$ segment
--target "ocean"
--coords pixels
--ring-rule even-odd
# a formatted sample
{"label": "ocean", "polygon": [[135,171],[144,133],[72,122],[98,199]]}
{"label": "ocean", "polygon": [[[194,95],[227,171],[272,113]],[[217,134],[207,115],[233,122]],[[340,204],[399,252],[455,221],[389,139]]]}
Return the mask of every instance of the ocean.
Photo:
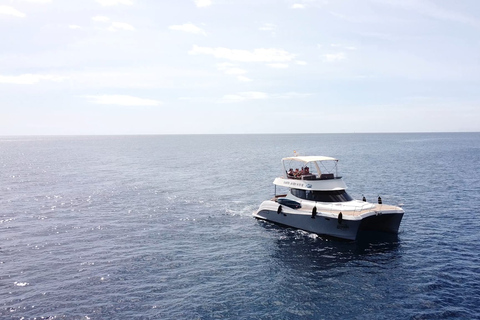
{"label": "ocean", "polygon": [[[0,137],[0,319],[480,319],[480,133],[407,133],[400,134],[203,135]],[[350,242],[334,240],[256,220],[251,216],[262,201],[271,198],[274,192],[273,179],[281,174],[280,158],[294,155],[294,151],[302,155],[324,155],[338,158],[340,171],[353,197],[373,201],[380,195],[386,204],[402,204],[405,212],[398,236]]]}

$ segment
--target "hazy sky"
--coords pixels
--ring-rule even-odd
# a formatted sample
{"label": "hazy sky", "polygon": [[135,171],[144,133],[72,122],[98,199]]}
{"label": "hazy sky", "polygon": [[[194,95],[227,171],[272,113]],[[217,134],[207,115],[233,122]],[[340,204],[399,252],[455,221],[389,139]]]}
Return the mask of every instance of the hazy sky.
{"label": "hazy sky", "polygon": [[480,131],[480,0],[195,0],[0,0],[0,135],[43,134],[136,134],[191,133],[274,133]]}

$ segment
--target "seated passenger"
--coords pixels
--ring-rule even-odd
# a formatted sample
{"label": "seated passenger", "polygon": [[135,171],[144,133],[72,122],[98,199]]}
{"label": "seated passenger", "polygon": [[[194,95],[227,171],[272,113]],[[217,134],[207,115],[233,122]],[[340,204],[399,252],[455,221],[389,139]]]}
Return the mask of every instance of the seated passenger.
{"label": "seated passenger", "polygon": [[308,165],[306,168],[305,166],[304,173],[306,175],[310,174]]}
{"label": "seated passenger", "polygon": [[290,168],[287,173],[287,174],[289,177],[293,177],[294,176],[294,172],[292,168]]}
{"label": "seated passenger", "polygon": [[296,168],[293,174],[294,174],[294,177],[298,177],[299,176],[299,172],[300,172],[298,168]]}
{"label": "seated passenger", "polygon": [[300,176],[305,174],[304,168],[303,166],[299,172],[299,174]]}

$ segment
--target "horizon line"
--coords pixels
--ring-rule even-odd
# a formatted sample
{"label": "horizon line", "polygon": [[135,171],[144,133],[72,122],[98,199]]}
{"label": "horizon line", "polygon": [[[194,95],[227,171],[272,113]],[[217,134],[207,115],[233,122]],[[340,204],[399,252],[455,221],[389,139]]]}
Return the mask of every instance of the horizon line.
{"label": "horizon line", "polygon": [[480,133],[480,131],[405,131],[397,132],[391,131],[393,132],[327,132],[305,133],[299,132],[291,133],[285,132],[287,133],[118,133],[100,134],[90,133],[88,134],[84,133],[78,134],[0,134],[0,137],[59,137],[104,136],[106,137],[111,136],[174,136],[184,136],[191,135],[189,136],[200,135],[270,135],[319,135],[326,134],[324,135],[335,134],[446,134],[469,133]]}

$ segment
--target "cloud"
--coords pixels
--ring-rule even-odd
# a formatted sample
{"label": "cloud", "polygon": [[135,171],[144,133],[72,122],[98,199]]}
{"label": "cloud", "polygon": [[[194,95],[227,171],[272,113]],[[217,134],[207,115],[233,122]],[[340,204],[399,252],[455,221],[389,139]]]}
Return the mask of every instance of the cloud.
{"label": "cloud", "polygon": [[[342,61],[347,59],[347,55],[343,52],[338,52],[336,53],[330,53],[322,54],[321,57],[324,62],[326,62],[330,63]],[[337,44],[333,43],[334,44],[330,44],[330,47],[335,48],[338,50],[348,50],[353,51],[357,50],[357,48],[353,46],[349,46],[341,44]],[[322,49],[325,47],[319,44],[318,48]]]}
{"label": "cloud", "polygon": [[126,95],[92,95],[83,97],[87,98],[93,104],[111,105],[126,106],[157,106],[161,105],[161,101],[151,99],[147,99]]}
{"label": "cloud", "polygon": [[250,82],[253,80],[245,76],[241,75],[240,75],[236,77],[238,78],[237,79],[242,82]]}
{"label": "cloud", "polygon": [[304,9],[305,7],[305,5],[297,3],[294,4],[290,7],[293,9]]}
{"label": "cloud", "polygon": [[252,62],[286,62],[290,61],[294,59],[295,55],[288,52],[282,49],[277,49],[273,48],[265,49],[264,48],[258,49],[254,49],[253,51],[232,49],[224,48],[218,48],[202,47],[194,45],[192,49],[188,53],[194,55],[200,54],[213,55],[215,58],[231,60],[231,61]]}
{"label": "cloud", "polygon": [[274,37],[276,34],[275,30],[276,32],[277,26],[275,24],[269,23],[265,23],[258,29],[261,31],[269,31]]}
{"label": "cloud", "polygon": [[107,30],[112,31],[122,30],[133,31],[136,29],[131,25],[127,23],[119,22],[112,22],[110,26]]}
{"label": "cloud", "polygon": [[274,98],[283,99],[294,99],[305,98],[313,95],[310,93],[304,93],[290,92],[286,92],[288,93],[279,94],[275,95]]}
{"label": "cloud", "polygon": [[9,84],[15,84],[28,85],[35,84],[43,80],[50,81],[59,82],[67,79],[69,78],[55,75],[44,74],[46,75],[38,74],[22,74],[24,75],[12,76],[4,76],[0,75],[0,83]]}
{"label": "cloud", "polygon": [[331,44],[330,46],[332,47],[346,49],[344,50],[349,50],[353,51],[358,49],[357,48],[353,46],[348,46],[340,44]]}
{"label": "cloud", "polygon": [[275,31],[276,27],[278,27],[274,24],[270,23],[264,23],[262,27],[259,28],[259,30],[264,31]]}
{"label": "cloud", "polygon": [[199,7],[206,7],[212,5],[212,1],[210,0],[194,0],[196,6]]}
{"label": "cloud", "polygon": [[307,65],[307,62],[298,60],[294,62],[297,64],[300,65]]}
{"label": "cloud", "polygon": [[2,5],[0,5],[0,14],[11,15],[16,17],[20,17],[22,18],[26,17],[26,14],[22,12],[21,12],[14,8],[10,6]]}
{"label": "cloud", "polygon": [[43,4],[50,3],[53,1],[51,0],[21,0],[23,1],[33,3]]}
{"label": "cloud", "polygon": [[273,63],[272,64],[268,64],[266,65],[272,68],[283,69],[290,67],[288,66],[290,65],[283,63]]}
{"label": "cloud", "polygon": [[237,75],[242,75],[246,73],[246,71],[240,68],[229,68],[224,71],[226,73],[224,74]]}
{"label": "cloud", "polygon": [[226,95],[225,94],[221,100],[221,102],[227,103],[234,102],[239,102],[247,100],[251,100],[266,99],[269,97],[267,93],[261,92],[252,91],[248,92],[243,92],[235,94]]}
{"label": "cloud", "polygon": [[275,94],[271,95],[263,92],[253,91],[247,92],[241,92],[236,94],[224,95],[220,102],[225,103],[229,103],[242,102],[248,100],[254,100],[275,99],[297,99],[306,98],[313,95],[310,93],[288,92],[280,94]]}
{"label": "cloud", "polygon": [[196,34],[201,34],[205,36],[206,36],[206,32],[202,29],[198,27],[191,23],[185,23],[187,24],[179,25],[173,25],[169,26],[169,29],[173,30],[182,31],[189,33]]}
{"label": "cloud", "polygon": [[121,4],[126,5],[132,5],[134,4],[132,0],[96,0],[100,5],[105,6],[113,6]]}
{"label": "cloud", "polygon": [[110,20],[110,18],[105,16],[95,16],[91,18],[93,21],[102,22],[109,22]]}
{"label": "cloud", "polygon": [[71,29],[81,29],[81,27],[77,25],[69,25],[68,27]]}
{"label": "cloud", "polygon": [[252,81],[252,80],[244,75],[248,72],[247,71],[238,67],[234,64],[230,63],[222,63],[217,65],[217,68],[221,71],[228,75],[232,75],[236,76],[238,81],[247,82]]}
{"label": "cloud", "polygon": [[217,67],[219,70],[223,71],[227,74],[233,74],[238,75],[247,73],[246,72],[246,71],[240,68],[236,67],[236,65],[231,63],[220,63],[222,64],[218,64]]}
{"label": "cloud", "polygon": [[342,52],[338,53],[330,54],[326,54],[322,55],[324,61],[327,62],[335,62],[339,61],[344,60],[346,59],[346,55]]}
{"label": "cloud", "polygon": [[404,9],[414,11],[427,16],[440,20],[456,22],[470,25],[476,27],[480,27],[480,21],[471,16],[466,15],[454,12],[444,9],[436,4],[435,2],[422,1],[410,0],[371,0],[381,4],[395,7],[399,7]]}
{"label": "cloud", "polygon": [[[107,29],[109,31],[125,30],[130,31],[134,31],[135,29],[133,26],[127,23],[119,22],[115,22],[113,21]],[[95,16],[91,18],[93,21],[100,22],[106,22],[104,23],[110,22],[110,18],[105,16]]]}

